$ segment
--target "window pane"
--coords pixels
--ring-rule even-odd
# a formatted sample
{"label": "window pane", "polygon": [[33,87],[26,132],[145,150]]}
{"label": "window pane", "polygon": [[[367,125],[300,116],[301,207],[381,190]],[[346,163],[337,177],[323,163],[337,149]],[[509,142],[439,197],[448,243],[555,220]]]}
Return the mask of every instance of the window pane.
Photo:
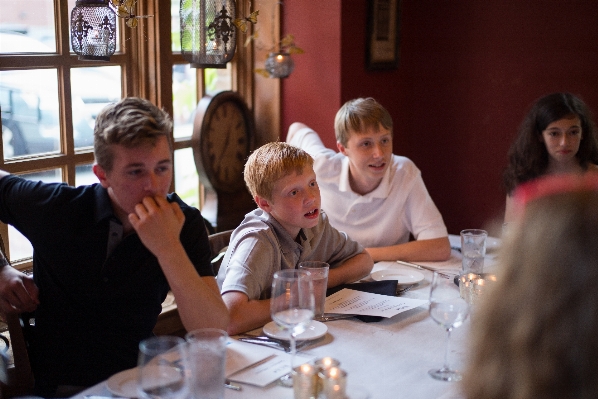
{"label": "window pane", "polygon": [[175,163],[175,174],[174,178],[175,182],[175,191],[182,199],[186,203],[199,209],[199,180],[195,165],[191,148],[186,148],[175,151],[174,159]]}
{"label": "window pane", "polygon": [[172,52],[181,52],[180,33],[180,0],[171,0],[171,30]]}
{"label": "window pane", "polygon": [[229,62],[227,65],[226,69],[205,69],[205,90],[206,94],[213,95],[225,90],[232,90],[232,64]]}
{"label": "window pane", "polygon": [[194,112],[197,105],[197,76],[196,69],[190,68],[189,64],[173,65],[173,101],[174,123],[174,138],[186,137],[190,137],[192,134]]}
{"label": "window pane", "polygon": [[56,42],[55,37],[53,0],[31,0],[27,1],[19,0],[0,0],[0,53],[23,53],[34,52],[38,53],[51,52],[56,52]]}
{"label": "window pane", "polygon": [[26,70],[0,71],[0,101],[2,124],[2,134],[4,153],[4,158],[8,159],[17,156],[58,151],[60,134],[57,71],[53,69]]}
{"label": "window pane", "polygon": [[99,181],[93,172],[92,169],[93,164],[86,164],[84,165],[77,165],[75,173],[75,186],[88,185],[94,184],[99,182]]}
{"label": "window pane", "polygon": [[[12,262],[27,258],[32,257],[33,251],[32,247],[29,241],[11,225],[8,225],[10,256],[10,261]],[[20,175],[20,176],[29,180],[38,181],[40,180],[48,183],[55,182],[61,182],[61,173],[60,169],[46,171]]]}
{"label": "window pane", "polygon": [[120,66],[105,66],[101,67],[95,67],[73,68],[71,71],[71,80],[73,111],[73,119],[75,147],[89,146],[93,146],[93,134],[94,122],[97,115],[107,104],[117,102],[121,97],[121,70]]}

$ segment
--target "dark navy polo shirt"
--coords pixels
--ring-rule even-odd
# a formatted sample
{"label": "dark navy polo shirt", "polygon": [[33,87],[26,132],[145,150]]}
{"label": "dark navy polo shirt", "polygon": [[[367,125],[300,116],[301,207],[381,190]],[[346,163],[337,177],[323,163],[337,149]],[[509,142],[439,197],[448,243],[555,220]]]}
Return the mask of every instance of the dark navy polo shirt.
{"label": "dark navy polo shirt", "polygon": [[[31,339],[30,354],[36,379],[52,384],[88,386],[96,383],[119,371],[136,366],[139,341],[151,336],[169,287],[167,281],[156,259],[141,242],[137,234],[126,235],[108,254],[110,223],[118,222],[114,214],[107,191],[99,184],[74,188],[62,183],[50,184],[30,181],[11,175],[0,179],[0,220],[13,226],[29,239],[34,248],[33,261],[34,279],[40,291],[40,304],[35,312],[35,329]],[[168,200],[179,202],[186,218],[180,237],[183,245],[200,275],[212,276],[209,245],[205,225],[199,210],[188,206],[175,194],[169,194]]]}

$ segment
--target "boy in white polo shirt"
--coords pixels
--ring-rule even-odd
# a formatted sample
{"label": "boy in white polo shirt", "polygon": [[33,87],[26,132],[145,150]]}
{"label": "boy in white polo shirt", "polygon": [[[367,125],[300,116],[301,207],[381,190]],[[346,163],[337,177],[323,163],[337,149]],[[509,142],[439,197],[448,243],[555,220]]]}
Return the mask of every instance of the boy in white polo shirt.
{"label": "boy in white polo shirt", "polygon": [[[372,98],[358,98],[344,104],[335,116],[335,131],[339,153],[325,147],[316,132],[303,123],[293,123],[288,130],[287,142],[305,150],[315,158],[314,168],[321,191],[323,209],[327,214],[332,225],[363,245],[375,261],[389,260],[424,261],[441,261],[450,258],[450,247],[447,231],[441,215],[432,200],[423,182],[420,171],[410,159],[392,154],[393,123],[388,111]],[[416,241],[410,241],[411,234]]]}
{"label": "boy in white polo shirt", "polygon": [[275,142],[260,147],[249,157],[244,170],[244,179],[258,207],[246,215],[242,223],[234,230],[217,279],[224,301],[230,312],[229,334],[233,335],[262,326],[270,320],[270,292],[274,273],[279,270],[296,268],[299,262],[313,260],[329,262],[328,288],[356,281],[368,275],[373,265],[372,259],[362,246],[331,226],[325,213],[320,211],[320,193],[313,168],[313,159],[309,154],[297,147],[285,143]]}

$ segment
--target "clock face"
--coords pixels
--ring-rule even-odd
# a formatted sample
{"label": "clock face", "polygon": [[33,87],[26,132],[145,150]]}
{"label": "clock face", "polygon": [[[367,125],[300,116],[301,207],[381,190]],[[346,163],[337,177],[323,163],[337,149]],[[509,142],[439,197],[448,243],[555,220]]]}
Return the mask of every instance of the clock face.
{"label": "clock face", "polygon": [[224,91],[212,96],[204,96],[198,105],[193,128],[192,146],[199,177],[202,183],[212,187],[217,191],[232,193],[245,187],[243,176],[244,166],[253,144],[254,128],[252,116],[243,99],[238,93],[231,91]]}
{"label": "clock face", "polygon": [[207,143],[207,150],[209,161],[212,166],[213,172],[221,184],[234,184],[243,179],[242,175],[244,164],[248,149],[246,125],[245,119],[242,111],[235,102],[230,101],[222,103],[211,116],[206,133],[208,138]]}

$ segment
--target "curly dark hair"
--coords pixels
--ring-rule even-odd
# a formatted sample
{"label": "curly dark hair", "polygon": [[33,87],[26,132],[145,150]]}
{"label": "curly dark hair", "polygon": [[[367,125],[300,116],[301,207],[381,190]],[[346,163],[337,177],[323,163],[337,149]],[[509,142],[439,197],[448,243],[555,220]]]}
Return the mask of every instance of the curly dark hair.
{"label": "curly dark hair", "polygon": [[552,93],[537,100],[533,105],[520,126],[518,135],[508,151],[508,164],[503,175],[503,183],[508,194],[511,195],[514,189],[520,184],[538,177],[545,173],[549,162],[549,156],[545,145],[541,139],[542,133],[550,123],[572,115],[579,117],[583,136],[576,156],[581,167],[585,170],[591,163],[598,164],[598,142],[596,128],[590,110],[581,99],[569,93]]}

